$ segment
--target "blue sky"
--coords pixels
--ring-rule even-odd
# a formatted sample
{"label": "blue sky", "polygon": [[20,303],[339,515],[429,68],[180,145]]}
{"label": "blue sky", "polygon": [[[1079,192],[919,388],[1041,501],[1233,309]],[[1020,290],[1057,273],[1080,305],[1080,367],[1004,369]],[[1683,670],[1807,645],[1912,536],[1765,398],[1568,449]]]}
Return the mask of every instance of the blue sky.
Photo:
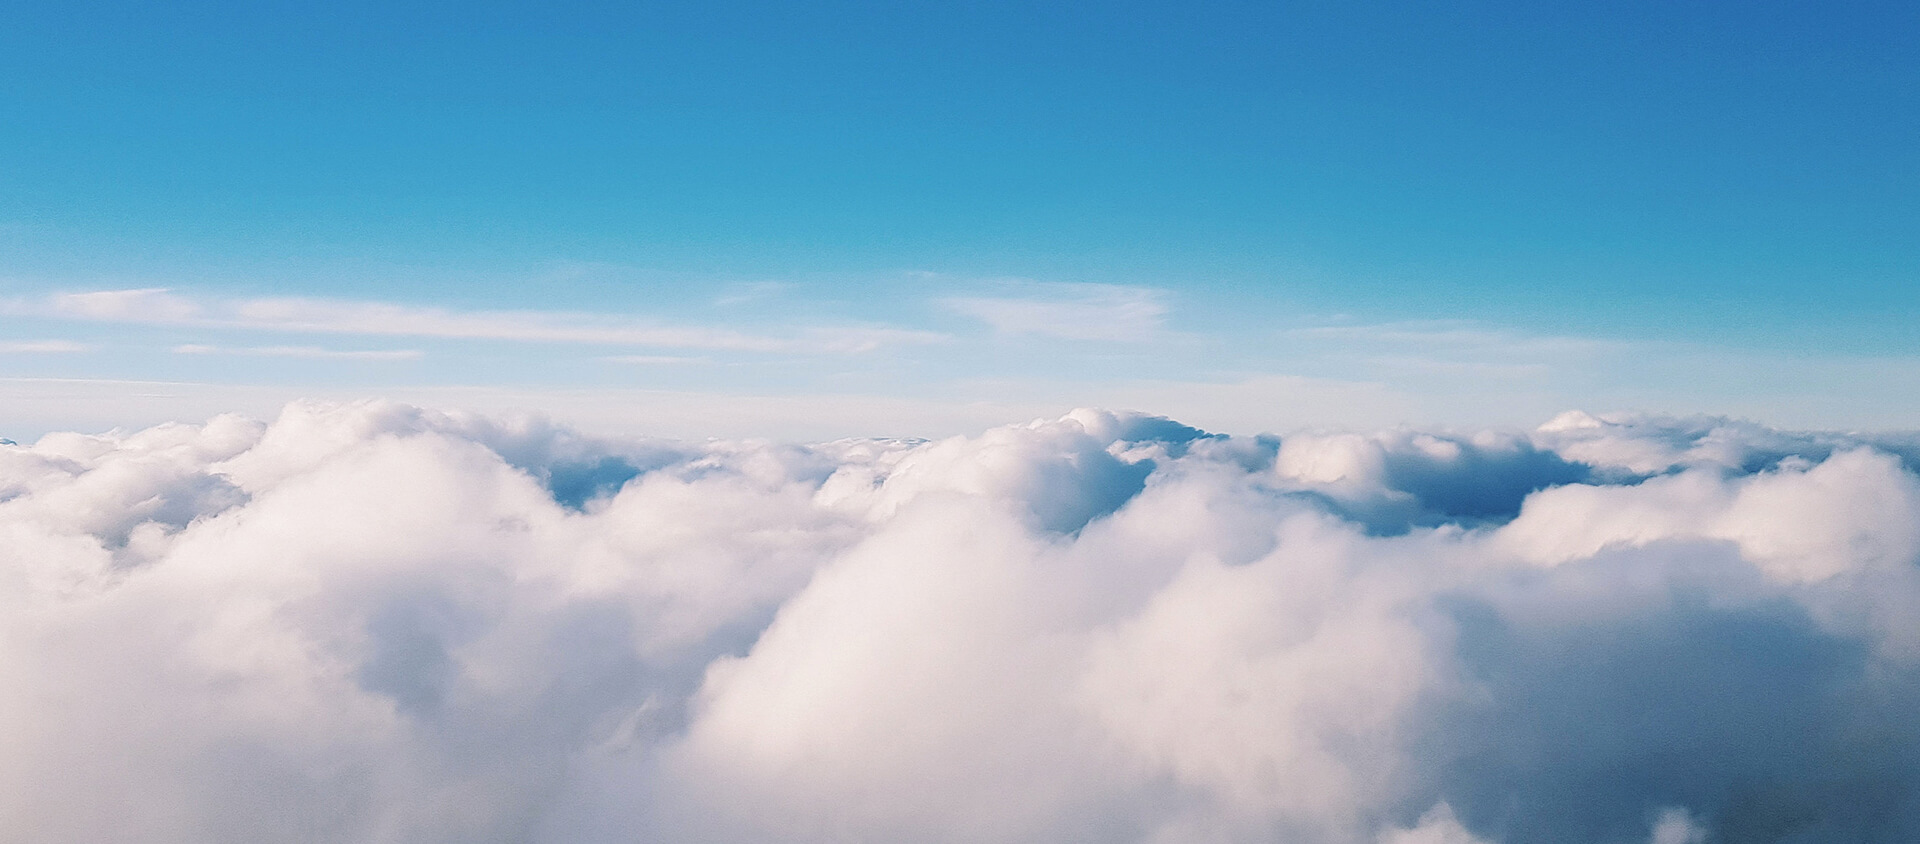
{"label": "blue sky", "polygon": [[464,406],[542,408],[592,424],[673,433],[941,433],[1080,404],[1121,404],[1238,431],[1322,424],[1530,424],[1566,407],[1734,413],[1782,424],[1909,428],[1920,405],[1920,284],[1920,12],[1910,4],[1166,4],[330,4],[9,4],[0,16],[0,392],[13,408],[10,429],[134,424],[231,408],[262,412],[291,396],[385,395]]}

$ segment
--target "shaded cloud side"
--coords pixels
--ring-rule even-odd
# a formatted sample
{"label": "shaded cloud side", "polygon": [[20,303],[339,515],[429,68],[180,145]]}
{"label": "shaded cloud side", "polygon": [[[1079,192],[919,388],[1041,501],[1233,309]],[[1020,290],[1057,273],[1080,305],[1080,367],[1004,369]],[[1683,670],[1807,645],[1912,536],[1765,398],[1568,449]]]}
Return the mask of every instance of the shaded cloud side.
{"label": "shaded cloud side", "polygon": [[1920,834],[1920,439],[1777,431],[1725,420],[1566,414],[1533,432],[1384,431],[1225,438],[1152,416],[1092,410],[945,440],[852,440],[810,445],[593,439],[534,417],[495,418],[367,402],[291,405],[271,424],[233,416],[104,436],[54,434],[0,453],[0,842],[450,841],[1296,842],[1338,844],[1910,841]]}

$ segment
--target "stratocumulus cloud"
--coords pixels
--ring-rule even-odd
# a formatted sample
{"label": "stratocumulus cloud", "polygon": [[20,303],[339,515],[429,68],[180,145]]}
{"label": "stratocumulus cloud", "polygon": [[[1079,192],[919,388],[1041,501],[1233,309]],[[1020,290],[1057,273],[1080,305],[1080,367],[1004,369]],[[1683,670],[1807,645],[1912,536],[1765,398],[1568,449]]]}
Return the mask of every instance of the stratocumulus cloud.
{"label": "stratocumulus cloud", "polygon": [[1326,842],[1330,844],[1910,841],[1920,837],[1920,448],[1913,438],[1782,432],[1726,420],[1564,415],[1530,433],[1385,431],[1231,439],[1154,417],[1091,410],[949,440],[824,443],[621,441],[589,438],[534,418],[497,419],[383,403],[296,404],[269,425],[233,416],[107,436],[56,434],[0,451],[0,840],[25,842],[850,841]]}

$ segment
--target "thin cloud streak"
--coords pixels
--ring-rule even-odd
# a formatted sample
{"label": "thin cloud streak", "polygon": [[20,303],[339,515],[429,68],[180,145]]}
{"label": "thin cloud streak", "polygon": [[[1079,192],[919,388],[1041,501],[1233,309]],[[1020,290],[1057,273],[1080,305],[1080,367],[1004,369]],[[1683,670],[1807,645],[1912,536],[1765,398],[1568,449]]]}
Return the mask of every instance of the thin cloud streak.
{"label": "thin cloud streak", "polygon": [[948,310],[978,319],[1002,334],[1048,336],[1074,340],[1142,342],[1161,338],[1167,309],[1164,292],[1150,288],[1095,284],[1030,285],[1036,295],[1005,297],[947,297],[938,302]]}
{"label": "thin cloud streak", "polygon": [[0,342],[0,353],[39,354],[62,354],[92,351],[92,345],[63,340],[39,340],[37,341],[16,341]]}
{"label": "thin cloud streak", "polygon": [[184,344],[171,348],[172,353],[191,355],[224,355],[326,359],[391,361],[398,360],[414,360],[423,357],[423,351],[411,349],[381,350],[340,350],[311,346],[227,347],[196,344]]}
{"label": "thin cloud streak", "polygon": [[1296,339],[1330,341],[1377,347],[1408,347],[1447,352],[1492,352],[1529,355],[1591,355],[1621,352],[1631,348],[1631,344],[1587,337],[1523,333],[1469,321],[1433,320],[1355,325],[1326,325],[1295,328],[1284,331],[1283,336]]}
{"label": "thin cloud streak", "polygon": [[661,355],[617,355],[601,357],[597,360],[612,363],[635,365],[672,365],[702,363],[709,363],[708,359],[702,357]]}
{"label": "thin cloud streak", "polygon": [[807,328],[788,338],[713,327],[663,325],[629,317],[558,311],[467,311],[403,305],[387,302],[291,297],[232,299],[189,297],[161,287],[57,294],[39,301],[13,302],[6,310],[15,314],[114,323],[311,333],[701,349],[773,353],[863,353],[889,345],[939,342],[945,338],[936,333],[869,326]]}

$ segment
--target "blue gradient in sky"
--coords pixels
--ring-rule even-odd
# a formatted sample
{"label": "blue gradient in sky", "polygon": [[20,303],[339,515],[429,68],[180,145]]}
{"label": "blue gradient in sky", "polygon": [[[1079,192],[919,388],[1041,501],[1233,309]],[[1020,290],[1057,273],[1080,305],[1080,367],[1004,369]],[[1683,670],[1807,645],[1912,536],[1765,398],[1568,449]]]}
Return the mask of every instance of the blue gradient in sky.
{"label": "blue gradient in sky", "polygon": [[[8,4],[0,24],[0,292],[12,298],[0,344],[0,373],[18,378],[141,379],[383,391],[401,384],[625,387],[749,394],[955,395],[982,379],[1046,384],[1227,383],[1280,375],[1457,395],[1446,383],[1380,366],[1383,357],[1464,377],[1448,344],[1474,332],[1473,366],[1545,366],[1530,386],[1484,388],[1484,402],[1522,416],[1557,402],[1611,402],[1683,411],[1690,395],[1778,421],[1888,425],[1920,408],[1920,292],[1920,6],[1888,3],[1350,4],[333,4]],[[204,303],[303,297],[476,311],[591,312],[789,337],[821,328],[886,328],[939,336],[858,353],[502,341],[78,318],[45,302],[59,293],[162,287]],[[956,298],[1052,303],[1119,305],[1132,297],[1154,313],[1110,331],[1047,331],[985,319]],[[1605,360],[1539,358],[1537,344],[1594,341],[1633,346]],[[1635,374],[1631,361],[1674,354],[1735,362]],[[1833,405],[1864,391],[1880,404],[1853,416]],[[383,358],[327,358],[312,350],[414,352]],[[1384,415],[1473,416],[1419,403]],[[1811,367],[1781,383],[1779,360]]]}

